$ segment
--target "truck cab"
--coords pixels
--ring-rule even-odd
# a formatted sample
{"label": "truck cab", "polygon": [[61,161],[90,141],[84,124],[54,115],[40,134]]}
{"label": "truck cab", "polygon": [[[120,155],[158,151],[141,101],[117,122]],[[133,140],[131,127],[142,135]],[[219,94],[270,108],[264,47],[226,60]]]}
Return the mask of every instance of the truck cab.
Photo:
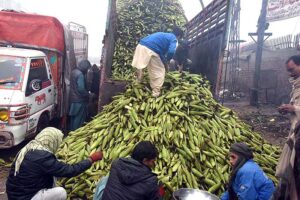
{"label": "truck cab", "polygon": [[25,139],[33,136],[42,129],[47,126],[49,122],[53,117],[55,108],[56,96],[56,89],[53,80],[48,59],[46,55],[42,51],[26,49],[0,47],[0,148],[8,148],[17,145]]}

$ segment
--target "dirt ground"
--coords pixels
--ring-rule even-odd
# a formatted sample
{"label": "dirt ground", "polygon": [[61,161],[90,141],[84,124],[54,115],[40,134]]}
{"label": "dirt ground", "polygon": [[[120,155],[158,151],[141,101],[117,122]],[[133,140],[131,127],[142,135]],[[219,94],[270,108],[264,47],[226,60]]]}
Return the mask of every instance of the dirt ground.
{"label": "dirt ground", "polygon": [[[8,149],[0,150],[0,158],[5,160],[7,163],[7,164],[11,163],[11,162],[14,158],[18,151],[28,143],[26,142],[24,142],[19,145],[10,149]],[[7,200],[7,197],[5,191],[5,185],[7,177],[9,172],[9,168],[4,166],[1,166],[0,164],[0,200]]]}
{"label": "dirt ground", "polygon": [[245,101],[241,102],[230,102],[224,103],[224,106],[228,107],[235,111],[241,120],[250,125],[254,131],[260,132],[263,138],[272,144],[281,146],[282,147],[285,141],[289,131],[290,127],[290,121],[288,116],[280,114],[277,110],[277,106],[268,104],[264,104],[257,107],[250,106],[248,102]]}
{"label": "dirt ground", "polygon": [[[228,107],[235,111],[241,119],[247,123],[247,124],[251,125],[253,130],[261,133],[264,138],[271,143],[275,145],[283,146],[286,137],[288,133],[290,124],[289,121],[289,117],[279,114],[276,106],[272,105],[260,105],[258,108],[256,107],[249,106],[249,102],[244,102],[238,101],[236,102],[230,102],[224,103],[224,106]],[[5,184],[9,169],[0,165],[0,200],[7,200],[5,192]],[[26,143],[20,145],[9,150],[0,150],[0,158],[4,159],[7,161],[13,159],[16,154]]]}
{"label": "dirt ground", "polygon": [[7,198],[5,194],[5,185],[6,179],[8,172],[8,168],[2,167],[0,167],[0,200],[7,200]]}

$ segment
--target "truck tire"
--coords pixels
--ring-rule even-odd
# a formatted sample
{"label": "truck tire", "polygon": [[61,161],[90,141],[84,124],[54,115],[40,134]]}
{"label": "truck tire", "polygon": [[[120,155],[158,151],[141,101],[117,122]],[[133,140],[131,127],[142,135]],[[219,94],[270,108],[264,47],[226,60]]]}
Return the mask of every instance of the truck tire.
{"label": "truck tire", "polygon": [[44,128],[48,127],[49,123],[49,118],[47,114],[48,113],[43,113],[40,117],[38,123],[36,131],[36,135],[37,134],[43,130]]}

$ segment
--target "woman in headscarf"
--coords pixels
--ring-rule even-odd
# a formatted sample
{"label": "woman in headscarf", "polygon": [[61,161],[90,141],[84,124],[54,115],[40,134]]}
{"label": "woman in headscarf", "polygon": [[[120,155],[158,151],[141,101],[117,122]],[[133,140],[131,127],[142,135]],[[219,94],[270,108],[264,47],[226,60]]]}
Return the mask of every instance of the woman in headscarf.
{"label": "woman in headscarf", "polygon": [[76,176],[83,172],[87,169],[91,167],[92,163],[102,159],[102,152],[94,152],[89,158],[72,165],[66,164],[57,160],[55,154],[63,140],[63,133],[59,130],[52,127],[48,127],[43,130],[37,135],[35,139],[30,142],[18,152],[15,160],[12,165],[6,184],[6,190],[9,200],[59,200],[65,200],[67,196],[65,189],[61,187],[54,187],[54,177],[71,177]]}
{"label": "woman in headscarf", "polygon": [[263,171],[253,159],[253,153],[251,149],[247,145],[243,143],[234,143],[230,148],[230,163],[232,167],[232,171],[230,177],[228,186],[228,190],[221,196],[221,200],[269,200],[273,193],[275,188],[273,182],[267,177]]}

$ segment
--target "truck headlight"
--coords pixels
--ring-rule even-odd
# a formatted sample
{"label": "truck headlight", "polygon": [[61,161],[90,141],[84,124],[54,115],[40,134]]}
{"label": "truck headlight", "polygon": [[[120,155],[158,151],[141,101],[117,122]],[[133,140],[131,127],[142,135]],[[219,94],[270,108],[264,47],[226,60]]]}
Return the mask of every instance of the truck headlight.
{"label": "truck headlight", "polygon": [[0,120],[6,122],[8,121],[9,117],[8,110],[6,109],[0,109]]}
{"label": "truck headlight", "polygon": [[28,113],[26,112],[28,112],[27,107],[22,107],[18,109],[17,108],[17,112],[16,110],[14,116],[15,116],[15,120],[20,120],[26,118]]}

